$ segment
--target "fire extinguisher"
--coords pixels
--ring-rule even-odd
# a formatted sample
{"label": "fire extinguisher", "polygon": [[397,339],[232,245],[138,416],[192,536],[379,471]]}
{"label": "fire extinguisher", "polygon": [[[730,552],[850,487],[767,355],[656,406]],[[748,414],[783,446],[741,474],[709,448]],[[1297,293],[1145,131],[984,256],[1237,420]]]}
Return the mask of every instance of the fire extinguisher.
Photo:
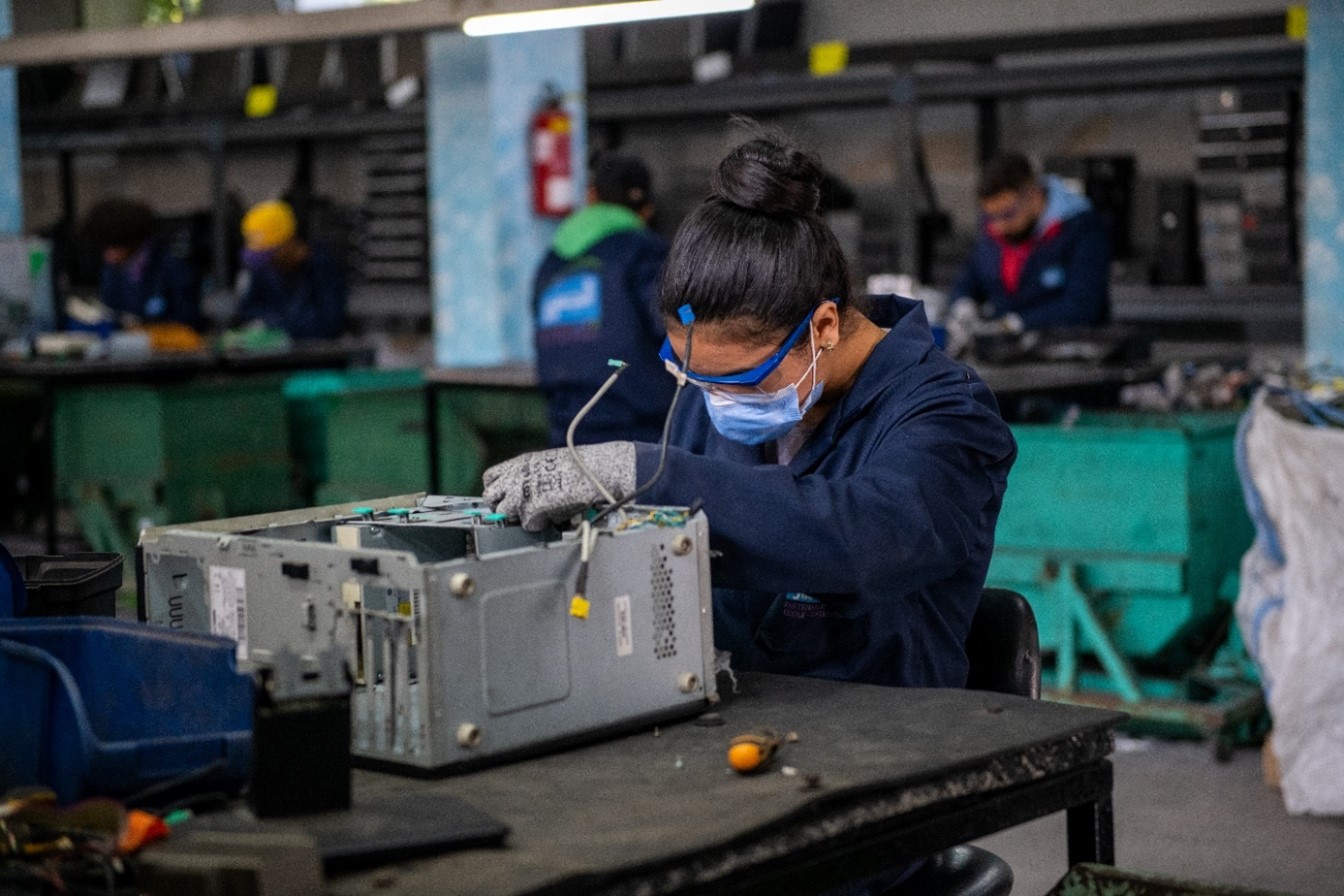
{"label": "fire extinguisher", "polygon": [[563,217],[575,209],[575,186],[572,165],[572,118],[563,106],[561,96],[551,88],[531,120],[530,139],[533,209],[538,216]]}

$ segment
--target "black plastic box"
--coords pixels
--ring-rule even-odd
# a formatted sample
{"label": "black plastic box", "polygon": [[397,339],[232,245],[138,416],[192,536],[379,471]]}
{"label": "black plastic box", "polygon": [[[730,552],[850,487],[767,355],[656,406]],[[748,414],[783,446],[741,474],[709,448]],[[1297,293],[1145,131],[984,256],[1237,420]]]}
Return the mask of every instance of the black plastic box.
{"label": "black plastic box", "polygon": [[123,557],[118,553],[72,553],[59,556],[28,556],[15,558],[26,584],[27,603],[23,616],[115,616],[115,596],[122,582]]}

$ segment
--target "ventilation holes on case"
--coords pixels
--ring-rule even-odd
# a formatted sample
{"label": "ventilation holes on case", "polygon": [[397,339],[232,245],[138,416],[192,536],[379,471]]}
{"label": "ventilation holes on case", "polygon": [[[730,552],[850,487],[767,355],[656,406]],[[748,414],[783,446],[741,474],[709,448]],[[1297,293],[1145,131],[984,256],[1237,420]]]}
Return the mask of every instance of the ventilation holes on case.
{"label": "ventilation holes on case", "polygon": [[661,544],[654,549],[651,576],[654,619],[653,623],[654,651],[655,657],[659,659],[674,657],[677,653],[672,578],[668,567],[665,549]]}

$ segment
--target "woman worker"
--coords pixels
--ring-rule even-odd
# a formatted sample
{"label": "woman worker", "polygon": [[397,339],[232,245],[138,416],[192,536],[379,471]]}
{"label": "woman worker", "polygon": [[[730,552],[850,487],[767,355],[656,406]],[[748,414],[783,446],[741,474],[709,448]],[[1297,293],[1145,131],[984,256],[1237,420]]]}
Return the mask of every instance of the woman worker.
{"label": "woman worker", "polygon": [[[699,501],[710,519],[715,640],[736,668],[892,685],[962,687],[968,674],[964,643],[990,561],[995,525],[1016,447],[988,388],[968,369],[936,350],[922,307],[891,296],[892,327],[874,324],[850,294],[847,266],[838,243],[818,214],[821,171],[818,158],[764,136],[733,149],[713,174],[711,195],[684,221],[673,242],[662,279],[660,306],[669,330],[663,356],[700,392],[697,400],[679,402],[663,471],[639,502],[686,506]],[[485,471],[485,500],[534,530],[563,521],[599,500],[599,492],[563,448],[521,456]],[[610,442],[577,448],[586,465],[619,501],[653,478],[661,463],[659,445]]]}

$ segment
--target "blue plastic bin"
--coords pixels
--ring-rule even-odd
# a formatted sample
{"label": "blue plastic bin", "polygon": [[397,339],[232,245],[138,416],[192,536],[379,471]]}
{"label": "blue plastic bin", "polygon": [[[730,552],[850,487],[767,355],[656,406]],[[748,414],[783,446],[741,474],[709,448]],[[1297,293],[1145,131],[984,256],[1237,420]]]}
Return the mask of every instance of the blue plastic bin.
{"label": "blue plastic bin", "polygon": [[37,783],[53,789],[63,804],[92,794],[126,798],[151,786],[208,770],[193,786],[235,793],[245,784],[251,769],[252,687],[250,677],[237,671],[233,640],[96,617],[60,618],[0,619],[0,789]]}

